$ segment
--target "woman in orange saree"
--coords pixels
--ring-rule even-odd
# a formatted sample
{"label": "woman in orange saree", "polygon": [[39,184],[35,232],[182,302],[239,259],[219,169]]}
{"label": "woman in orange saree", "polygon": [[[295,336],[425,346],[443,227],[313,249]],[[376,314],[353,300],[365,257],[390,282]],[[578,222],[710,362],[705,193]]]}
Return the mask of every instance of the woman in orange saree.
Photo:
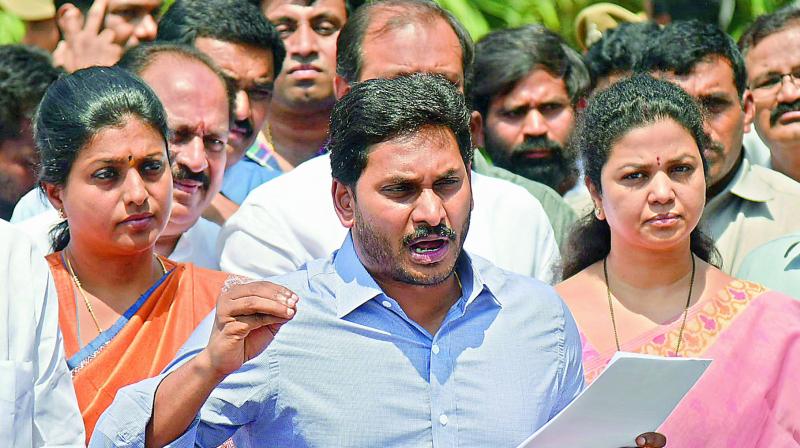
{"label": "woman in orange saree", "polygon": [[667,447],[786,447],[800,444],[800,390],[795,383],[800,371],[800,303],[780,293],[768,291],[763,286],[730,277],[715,267],[713,244],[697,230],[705,201],[705,157],[702,149],[708,147],[701,112],[688,94],[673,84],[640,75],[614,85],[591,100],[575,136],[586,171],[586,181],[596,208],[573,232],[565,258],[564,281],[556,287],[574,315],[583,340],[584,372],[588,383],[596,378],[617,350],[665,356],[699,356],[713,359],[710,367],[658,430],[667,437]]}
{"label": "woman in orange saree", "polygon": [[199,322],[212,310],[228,275],[178,263],[157,256],[154,251],[155,242],[168,222],[173,192],[167,142],[168,129],[164,110],[153,92],[141,80],[121,69],[94,67],[58,79],[45,94],[35,120],[35,138],[42,160],[41,183],[51,202],[65,219],[52,233],[55,252],[47,257],[58,293],[59,319],[68,361],[89,440],[96,422],[121,387],[158,374],[172,359]]}

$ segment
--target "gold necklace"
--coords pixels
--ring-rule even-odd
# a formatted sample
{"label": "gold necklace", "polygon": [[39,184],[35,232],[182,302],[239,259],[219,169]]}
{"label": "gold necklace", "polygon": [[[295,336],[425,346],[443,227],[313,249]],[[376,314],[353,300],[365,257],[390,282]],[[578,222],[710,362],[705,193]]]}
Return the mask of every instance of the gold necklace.
{"label": "gold necklace", "polygon": [[[692,267],[690,285],[687,299],[684,311],[675,352],[675,356],[677,356],[679,351],[682,340],[682,335],[684,330],[690,304],[695,276],[695,261],[693,253],[692,255]],[[610,287],[607,270],[607,256],[603,260],[603,269],[605,281],[607,289],[607,296],[615,341],[617,351],[620,351],[620,346],[615,318],[613,305],[611,297]]]}
{"label": "gold necklace", "polygon": [[[99,335],[103,331],[95,314],[92,306],[86,295],[78,278],[73,269],[69,257],[65,256],[66,263],[71,276],[79,292],[96,327]],[[164,275],[168,272],[161,258],[154,254],[154,256],[159,263],[162,269]]]}

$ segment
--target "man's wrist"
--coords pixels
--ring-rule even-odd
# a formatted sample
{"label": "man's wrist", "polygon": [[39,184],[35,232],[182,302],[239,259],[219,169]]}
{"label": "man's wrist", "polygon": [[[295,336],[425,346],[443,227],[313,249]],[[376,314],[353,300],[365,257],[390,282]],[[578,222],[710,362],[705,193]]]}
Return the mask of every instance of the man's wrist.
{"label": "man's wrist", "polygon": [[203,379],[203,382],[210,384],[214,387],[222,381],[228,375],[216,369],[207,348],[205,348],[191,361],[192,375]]}

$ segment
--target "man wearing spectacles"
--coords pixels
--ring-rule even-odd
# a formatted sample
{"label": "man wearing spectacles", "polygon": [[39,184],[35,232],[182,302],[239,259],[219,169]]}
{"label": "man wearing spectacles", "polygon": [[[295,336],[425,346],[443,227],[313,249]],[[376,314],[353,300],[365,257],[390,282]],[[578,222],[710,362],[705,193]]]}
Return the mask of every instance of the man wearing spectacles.
{"label": "man wearing spectacles", "polygon": [[739,46],[744,56],[748,73],[748,86],[752,93],[755,106],[755,128],[760,137],[770,149],[772,168],[800,182],[800,80],[800,8],[790,7],[758,18],[740,39]]}

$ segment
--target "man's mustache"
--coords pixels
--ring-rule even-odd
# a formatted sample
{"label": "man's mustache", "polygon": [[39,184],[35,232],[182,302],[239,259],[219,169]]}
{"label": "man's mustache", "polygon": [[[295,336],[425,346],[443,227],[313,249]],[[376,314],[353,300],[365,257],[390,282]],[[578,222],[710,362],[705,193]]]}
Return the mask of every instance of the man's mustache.
{"label": "man's mustache", "polygon": [[176,164],[173,170],[173,181],[188,180],[196,181],[202,183],[204,189],[207,190],[210,185],[210,179],[205,172],[194,172],[189,169],[185,166],[181,164]]}
{"label": "man's mustache", "polygon": [[770,125],[773,126],[775,125],[780,116],[787,112],[800,111],[800,100],[790,103],[779,103],[775,109],[771,112],[770,117]]}
{"label": "man's mustache", "polygon": [[238,120],[234,122],[234,127],[242,131],[246,137],[251,137],[254,131],[253,127],[249,120]]}
{"label": "man's mustache", "polygon": [[536,137],[532,137],[525,140],[519,145],[514,148],[512,152],[512,157],[520,157],[524,154],[530,152],[546,150],[547,151],[554,155],[560,155],[563,151],[562,146],[556,142],[544,136],[540,136]]}
{"label": "man's mustache", "polygon": [[443,224],[440,224],[436,226],[422,225],[417,227],[414,232],[405,236],[404,237],[402,243],[406,246],[410,245],[412,241],[432,235],[438,235],[447,238],[452,241],[455,241],[457,235],[454,230]]}

